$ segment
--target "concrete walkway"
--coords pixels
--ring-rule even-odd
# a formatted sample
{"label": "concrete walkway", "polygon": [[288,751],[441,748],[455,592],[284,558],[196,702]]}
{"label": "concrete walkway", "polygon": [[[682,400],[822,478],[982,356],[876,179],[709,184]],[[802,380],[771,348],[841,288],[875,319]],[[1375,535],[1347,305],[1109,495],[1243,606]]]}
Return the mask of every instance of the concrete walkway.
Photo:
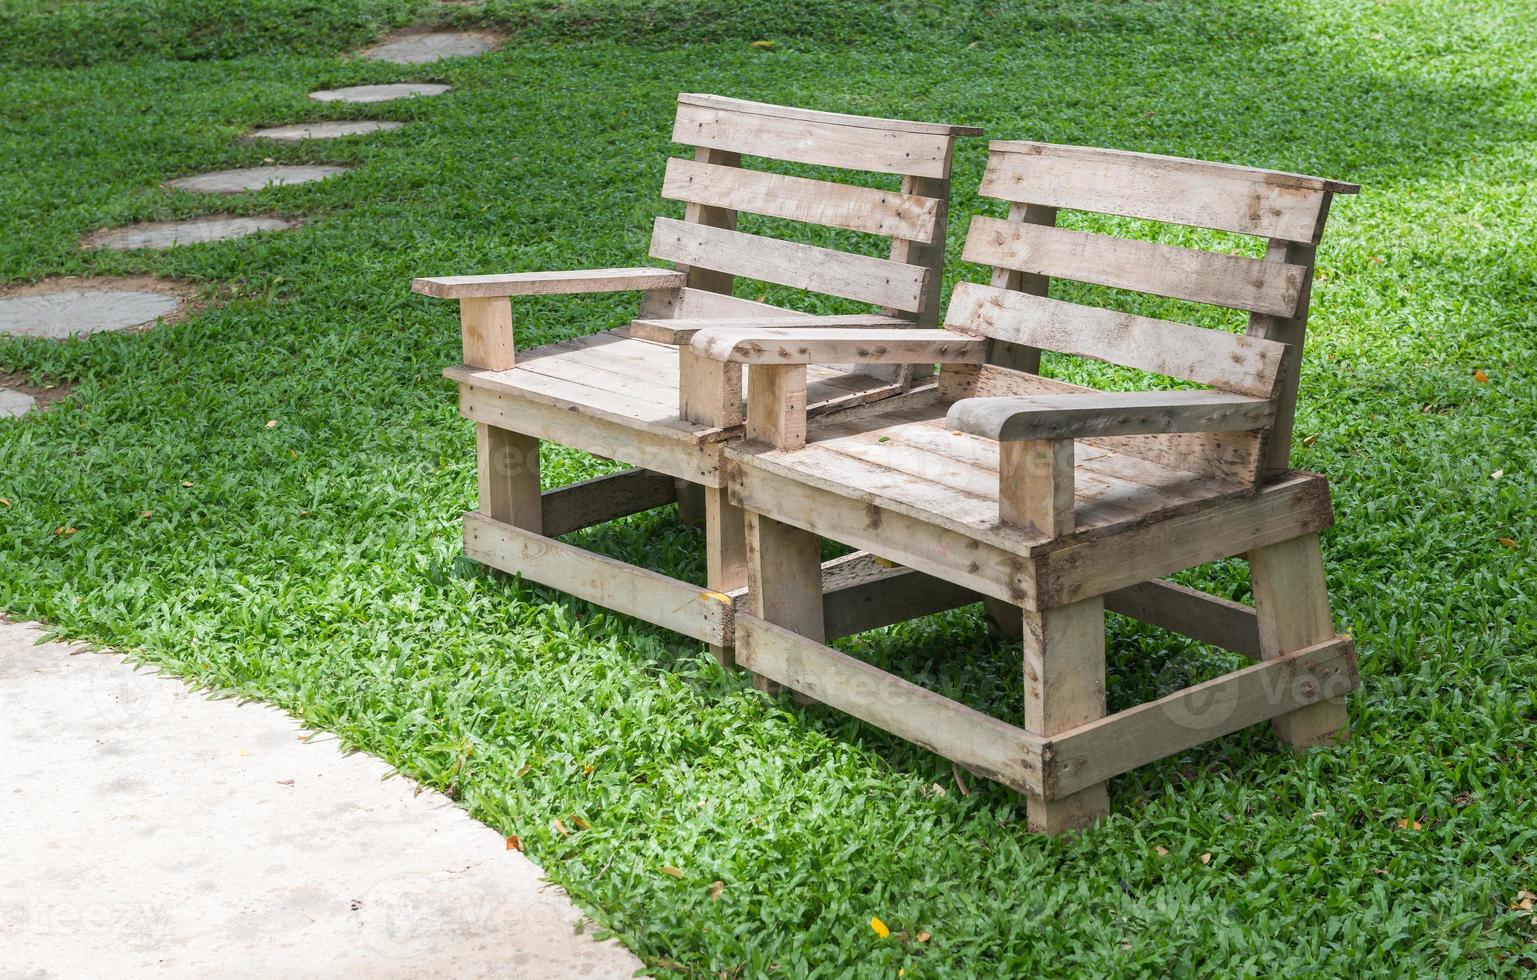
{"label": "concrete walkway", "polygon": [[208,700],[179,681],[135,670],[116,655],[72,651],[63,644],[34,645],[40,634],[33,625],[0,623],[0,978],[171,977],[628,977],[642,964],[615,942],[599,943],[575,929],[582,916],[560,889],[541,883],[539,869],[444,797],[400,777],[385,779],[388,765],[366,754],[343,755],[329,734],[304,743],[305,732],[288,715],[267,705]]}

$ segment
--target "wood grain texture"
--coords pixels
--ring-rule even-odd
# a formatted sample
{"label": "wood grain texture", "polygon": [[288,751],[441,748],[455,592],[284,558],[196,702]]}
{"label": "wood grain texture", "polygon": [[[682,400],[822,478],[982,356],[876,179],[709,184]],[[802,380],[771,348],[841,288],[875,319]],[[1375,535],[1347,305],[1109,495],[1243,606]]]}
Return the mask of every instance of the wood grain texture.
{"label": "wood grain texture", "polygon": [[542,534],[553,537],[672,503],[674,498],[675,478],[643,469],[633,468],[545,491],[542,495]]}
{"label": "wood grain texture", "polygon": [[903,329],[913,327],[913,323],[898,318],[871,314],[813,316],[800,314],[778,314],[771,316],[746,316],[742,315],[661,319],[638,318],[630,323],[629,330],[631,336],[653,342],[679,346],[687,344],[699,330],[724,325],[740,325],[764,329],[838,328]]}
{"label": "wood grain texture", "polygon": [[845,362],[860,364],[890,364],[920,361],[981,363],[987,352],[986,342],[943,329],[844,327],[763,327],[755,324],[751,326],[710,327],[696,334],[690,341],[691,349],[702,357],[748,365],[777,364],[827,364]]}
{"label": "wood grain texture", "polygon": [[923,242],[935,240],[942,203],[934,198],[854,185],[709,164],[672,158],[668,160],[662,191],[663,198]]}
{"label": "wood grain texture", "polygon": [[1265,428],[1274,410],[1270,400],[1214,391],[1139,391],[1086,394],[1047,394],[1008,398],[967,398],[952,404],[947,415],[947,424],[957,430],[1000,441],[1035,440],[1177,432],[1245,431]]}
{"label": "wood grain texture", "polygon": [[505,298],[477,298],[462,300],[460,304],[461,336],[464,362],[488,370],[499,371],[513,368],[516,362],[514,329],[511,316],[510,301]]}
{"label": "wood grain texture", "polygon": [[732,274],[908,311],[920,310],[929,270],[884,259],[658,217],[655,222],[651,248],[652,257]]}
{"label": "wood grain texture", "polygon": [[702,93],[681,93],[677,100],[681,104],[836,125],[957,137],[982,135],[984,130],[971,126],[846,114],[766,103]]}
{"label": "wood grain texture", "polygon": [[1308,270],[1301,266],[1038,224],[1015,222],[979,215],[972,219],[963,253],[964,260],[1031,273],[1235,309],[1286,316],[1293,315]]}
{"label": "wood grain texture", "polygon": [[[1096,597],[1060,607],[1042,611],[1022,610],[1023,626],[1022,641],[1023,663],[1024,727],[1034,735],[1048,736],[1100,719],[1105,713],[1105,645],[1103,600]],[[1053,834],[1085,827],[1108,813],[1108,794],[1104,783],[1084,785],[1067,794],[1044,782],[1040,800],[1032,799],[1027,805],[1028,825],[1032,831]]]}
{"label": "wood grain texture", "polygon": [[646,267],[620,268],[421,278],[413,280],[412,292],[435,297],[457,299],[602,292],[675,288],[685,285],[685,276],[679,271]]}

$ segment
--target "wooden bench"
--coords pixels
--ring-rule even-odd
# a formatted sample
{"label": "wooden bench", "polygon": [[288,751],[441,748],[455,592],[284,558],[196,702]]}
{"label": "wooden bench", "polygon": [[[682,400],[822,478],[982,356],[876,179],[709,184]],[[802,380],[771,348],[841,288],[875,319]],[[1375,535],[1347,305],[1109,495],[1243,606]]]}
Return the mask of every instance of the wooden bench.
{"label": "wooden bench", "polygon": [[[973,128],[828,113],[689,93],[679,99],[672,139],[697,148],[693,159],[669,159],[661,195],[686,206],[684,219],[656,218],[650,254],[675,266],[422,278],[412,284],[416,293],[459,300],[465,363],[444,373],[459,383],[461,412],[476,422],[480,509],[464,518],[465,553],[480,562],[703,640],[726,662],[732,641],[733,607],[746,586],[743,517],[726,499],[721,459],[723,440],[741,431],[744,371],[696,356],[687,343],[700,326],[741,321],[771,327],[810,321],[833,329],[932,327],[937,321],[952,150],[957,136],[981,134]],[[555,540],[562,534],[676,501],[706,528],[707,589]],[[594,333],[531,350],[517,351],[510,296],[625,291],[642,293],[638,316],[627,329]],[[910,366],[815,366],[807,374],[807,410],[814,416],[933,385],[932,360],[915,372]],[[857,253],[738,231],[739,211],[886,238],[886,256]],[[822,317],[731,296],[737,275],[872,305],[868,315]],[[539,441],[551,440],[635,467],[568,487],[541,489]],[[899,190],[745,168],[743,156],[900,177]],[[856,569],[844,561],[832,570],[836,606],[838,585],[857,585]]]}
{"label": "wooden bench", "polygon": [[[751,392],[744,443],[728,449],[731,499],[749,514],[750,610],[737,617],[738,662],[767,680],[844,710],[1027,794],[1031,827],[1049,832],[1078,827],[1107,812],[1107,778],[1268,718],[1298,751],[1346,736],[1344,695],[1358,683],[1352,644],[1332,626],[1318,536],[1333,520],[1325,478],[1289,469],[1288,456],[1315,252],[1333,194],[1356,192],[1354,185],[1289,174],[1117,151],[995,141],[981,192],[1011,203],[1008,219],[973,218],[963,257],[993,267],[991,286],[965,282],[955,289],[943,330],[798,330],[727,326],[699,332],[690,343],[702,357],[748,366]],[[838,631],[984,598],[995,616],[1016,625],[1024,640],[1024,725],[1003,722],[891,676],[827,646],[831,618],[820,601],[820,537],[835,539],[902,565],[866,591],[866,618],[838,621]],[[1258,659],[1255,665],[1106,718],[1104,613],[1107,608]],[[809,366],[825,360],[879,362],[922,355],[943,362],[936,392],[810,420],[801,405]],[[1057,227],[1059,207],[1208,228],[1269,240],[1262,260]],[[1243,333],[1159,320],[1047,296],[1053,277],[1246,312]],[[1042,349],[1114,363],[1205,386],[1195,389],[1101,392],[1038,374]],[[1249,559],[1256,605],[1244,606],[1163,580],[1172,573],[1239,554]]]}

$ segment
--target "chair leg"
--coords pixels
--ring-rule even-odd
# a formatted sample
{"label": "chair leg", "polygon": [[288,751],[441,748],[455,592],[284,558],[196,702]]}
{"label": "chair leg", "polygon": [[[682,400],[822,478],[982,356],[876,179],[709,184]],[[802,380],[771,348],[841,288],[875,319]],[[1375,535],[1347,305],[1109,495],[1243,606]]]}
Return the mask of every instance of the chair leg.
{"label": "chair leg", "polygon": [[[1314,533],[1248,552],[1259,632],[1262,659],[1272,659],[1328,639],[1335,635],[1318,534]],[[1319,745],[1337,744],[1349,738],[1349,721],[1345,698],[1339,697],[1309,705],[1273,719],[1277,735],[1298,753]]]}
{"label": "chair leg", "polygon": [[541,502],[539,440],[535,437],[484,424],[476,424],[479,512],[490,518],[538,533],[543,531]]}
{"label": "chair leg", "polygon": [[705,527],[707,518],[705,498],[706,487],[681,479],[675,479],[678,515],[681,522],[692,527]]}
{"label": "chair leg", "polygon": [[[711,487],[698,487],[702,491],[703,519],[706,536],[707,568],[707,587],[713,591],[727,593],[748,584],[745,515],[741,509],[730,503],[726,489]],[[723,668],[734,665],[734,648],[711,645],[711,651]]]}
{"label": "chair leg", "polygon": [[[1097,597],[1038,612],[1022,610],[1024,667],[1024,728],[1048,737],[1105,716],[1105,634],[1103,598]],[[1109,813],[1107,786],[1103,782],[1055,800],[1027,800],[1029,830],[1051,834],[1086,827]]]}
{"label": "chair leg", "polygon": [[[749,512],[746,516],[746,544],[749,602],[753,615],[818,642],[825,642],[820,539],[816,534]],[[780,687],[766,678],[755,676],[752,681],[757,689],[772,693]]]}

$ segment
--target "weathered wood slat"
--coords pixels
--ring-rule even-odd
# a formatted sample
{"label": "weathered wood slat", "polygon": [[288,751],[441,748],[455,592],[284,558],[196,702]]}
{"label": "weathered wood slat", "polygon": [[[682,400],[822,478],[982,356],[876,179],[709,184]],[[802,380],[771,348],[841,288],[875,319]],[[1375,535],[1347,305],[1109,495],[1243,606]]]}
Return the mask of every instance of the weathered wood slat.
{"label": "weathered wood slat", "polygon": [[947,330],[914,328],[792,327],[766,327],[754,324],[746,326],[721,326],[708,328],[690,340],[694,351],[711,359],[746,364],[826,364],[846,361],[859,364],[884,364],[918,362],[983,362],[988,347],[984,341]]}
{"label": "weathered wood slat", "polygon": [[884,259],[658,217],[655,222],[650,254],[657,258],[885,306],[908,311],[919,310],[929,270]]}
{"label": "weathered wood slat", "polygon": [[679,104],[698,106],[836,125],[958,137],[983,135],[983,129],[971,126],[847,114],[766,103],[702,93],[681,93],[678,98]]}
{"label": "weathered wood slat", "polygon": [[880,315],[838,315],[816,316],[797,314],[784,314],[775,316],[759,317],[742,316],[657,319],[638,318],[630,323],[630,336],[654,342],[678,346],[686,345],[700,329],[741,322],[756,329],[846,328],[851,329],[906,329],[914,326],[913,322]]}
{"label": "weathered wood slat", "polygon": [[1240,310],[1290,316],[1295,310],[1308,269],[1302,266],[1069,229],[977,216],[972,221],[963,253],[965,260],[1026,272]]}
{"label": "weathered wood slat", "polygon": [[1251,658],[1259,658],[1261,651],[1258,624],[1254,608],[1165,580],[1151,580],[1122,588],[1105,594],[1106,606],[1110,611],[1151,625],[1161,627]]}
{"label": "weathered wood slat", "polygon": [[806,317],[812,315],[772,305],[739,298],[726,294],[689,287],[677,289],[654,290],[644,293],[639,313],[639,319],[658,320],[673,318],[695,318],[710,317],[726,319],[755,318],[762,316]]}
{"label": "weathered wood slat", "polygon": [[1172,322],[971,283],[959,283],[952,296],[945,322],[951,329],[1071,355],[1083,356],[1256,397],[1273,397],[1288,347],[1259,338]]}
{"label": "weathered wood slat", "polygon": [[662,191],[663,198],[929,243],[936,235],[940,202],[933,198],[873,188],[709,164],[675,158],[668,160]]}
{"label": "weathered wood slat", "polygon": [[738,664],[778,683],[877,726],[1014,789],[1038,797],[1042,794],[1040,737],[898,678],[831,648],[753,616],[738,616],[736,628]]}
{"label": "weathered wood slat", "polygon": [[1046,740],[1044,748],[1044,791],[1049,798],[1065,795],[1202,743],[1306,706],[1348,694],[1359,682],[1352,642],[1341,635],[1289,655],[1263,662],[1059,734]]}
{"label": "weathered wood slat", "polygon": [[464,553],[471,559],[509,573],[514,574],[713,645],[730,645],[734,610],[727,596],[487,518],[471,511],[464,517]]}
{"label": "weathered wood slat", "polygon": [[1120,151],[1034,143],[994,141],[980,191],[982,195],[1031,204],[1122,215],[1292,241],[1317,242],[1322,230],[1321,213],[1329,193],[1354,193],[1354,185],[1259,170]]}
{"label": "weathered wood slat", "polygon": [[1270,400],[1208,390],[1180,391],[1101,392],[1096,394],[1048,394],[1020,397],[964,399],[951,405],[946,423],[953,428],[1001,442],[1179,432],[1243,431],[1263,429],[1274,411]]}
{"label": "weathered wood slat", "polygon": [[415,293],[441,298],[481,298],[529,295],[564,294],[676,288],[684,284],[685,276],[676,270],[641,267],[531,272],[504,274],[417,278],[411,286]]}
{"label": "weathered wood slat", "polygon": [[777,113],[769,115],[740,108],[680,103],[672,137],[674,142],[786,161],[876,172],[943,178],[949,175],[952,137],[944,133],[921,133],[903,129],[877,128],[815,118],[796,118]]}
{"label": "weathered wood slat", "polygon": [[545,536],[552,537],[673,503],[675,498],[675,478],[664,474],[636,468],[608,474],[570,485],[545,491],[542,495],[542,529]]}

